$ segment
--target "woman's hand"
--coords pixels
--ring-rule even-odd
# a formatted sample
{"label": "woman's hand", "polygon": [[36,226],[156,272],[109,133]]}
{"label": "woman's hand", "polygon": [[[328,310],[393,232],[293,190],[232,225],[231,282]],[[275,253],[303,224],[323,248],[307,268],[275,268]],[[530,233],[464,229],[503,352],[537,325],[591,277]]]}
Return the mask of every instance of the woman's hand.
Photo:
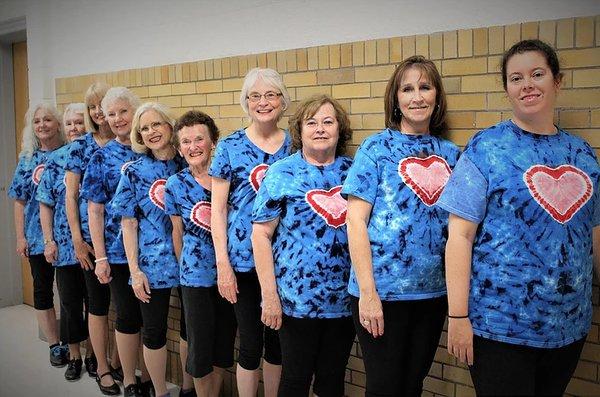
{"label": "woman's hand", "polygon": [[108,284],[112,279],[111,274],[111,270],[109,262],[106,260],[101,260],[95,264],[95,270],[94,270],[98,280],[101,284]]}
{"label": "woman's hand", "polygon": [[83,240],[77,240],[73,241],[76,258],[77,258],[83,270],[93,270],[94,266],[89,255],[94,253],[92,247]]}
{"label": "woman's hand", "polygon": [[52,264],[53,263],[57,261],[57,257],[58,251],[55,241],[50,241],[45,244],[44,249],[44,255],[47,262]]}
{"label": "woman's hand", "polygon": [[26,239],[24,238],[19,238],[17,239],[16,250],[17,254],[23,257],[28,257],[28,243]]}
{"label": "woman's hand", "polygon": [[361,294],[359,301],[359,319],[362,326],[375,338],[383,335],[384,331],[384,320],[381,300],[376,292],[368,296]]}
{"label": "woman's hand", "polygon": [[448,334],[447,349],[449,353],[454,356],[462,362],[472,366],[474,358],[473,349],[473,332],[471,323],[469,318],[448,318]]}
{"label": "woman's hand", "polygon": [[221,263],[217,262],[217,283],[219,292],[222,297],[228,301],[233,304],[237,302],[237,295],[239,292],[238,290],[236,277],[232,267],[229,262],[225,263]]}
{"label": "woman's hand", "polygon": [[280,299],[277,293],[273,293],[262,297],[262,310],[261,321],[267,326],[275,330],[280,330],[282,323],[282,309]]}
{"label": "woman's hand", "polygon": [[136,297],[141,301],[145,303],[149,303],[150,299],[150,293],[151,295],[149,283],[146,275],[140,270],[131,273],[132,285],[133,290]]}

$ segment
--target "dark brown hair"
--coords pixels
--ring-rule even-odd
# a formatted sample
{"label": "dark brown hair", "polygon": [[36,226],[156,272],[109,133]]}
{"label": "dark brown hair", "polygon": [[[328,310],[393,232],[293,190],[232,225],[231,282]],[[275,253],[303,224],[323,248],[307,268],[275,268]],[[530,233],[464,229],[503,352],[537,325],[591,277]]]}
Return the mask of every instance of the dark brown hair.
{"label": "dark brown hair", "polygon": [[328,95],[320,94],[311,97],[301,102],[294,114],[289,118],[289,130],[292,140],[292,147],[291,151],[295,152],[302,149],[302,144],[301,135],[303,122],[312,117],[317,113],[321,106],[328,103],[332,105],[335,111],[338,124],[339,136],[336,148],[335,157],[347,154],[347,146],[352,137],[352,131],[348,114],[338,101]]}
{"label": "dark brown hair", "polygon": [[429,131],[432,135],[444,135],[448,132],[447,117],[447,103],[441,77],[434,63],[420,55],[409,57],[398,65],[389,80],[386,89],[384,97],[385,124],[387,128],[400,130],[402,115],[399,111],[398,99],[398,91],[401,85],[402,78],[408,69],[413,68],[420,70],[436,89],[436,104],[430,120]]}
{"label": "dark brown hair", "polygon": [[195,125],[205,125],[208,129],[210,138],[215,145],[219,138],[220,132],[213,119],[205,113],[196,110],[192,110],[187,112],[177,119],[175,123],[174,128],[175,147],[179,148],[180,145],[178,132],[185,127],[191,127]]}
{"label": "dark brown hair", "polygon": [[506,91],[508,78],[507,73],[507,63],[515,54],[522,54],[526,52],[539,52],[546,60],[546,62],[552,73],[555,82],[559,83],[562,79],[563,74],[560,71],[560,64],[555,50],[549,44],[537,39],[532,39],[528,40],[523,40],[515,44],[502,55],[501,68],[503,87]]}

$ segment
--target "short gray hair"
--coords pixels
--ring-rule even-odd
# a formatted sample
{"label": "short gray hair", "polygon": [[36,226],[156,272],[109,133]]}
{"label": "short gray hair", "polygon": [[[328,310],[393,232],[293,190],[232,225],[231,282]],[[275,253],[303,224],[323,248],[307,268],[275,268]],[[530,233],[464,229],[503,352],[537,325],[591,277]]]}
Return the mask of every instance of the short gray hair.
{"label": "short gray hair", "polygon": [[126,87],[113,87],[108,90],[103,98],[101,102],[101,106],[106,117],[106,109],[117,100],[123,100],[129,103],[132,108],[136,109],[140,106],[140,101],[138,97]]}
{"label": "short gray hair", "polygon": [[66,106],[66,107],[63,113],[62,121],[63,125],[65,124],[67,115],[70,113],[82,114],[80,115],[85,116],[87,109],[86,105],[83,103],[71,103]]}
{"label": "short gray hair", "polygon": [[281,92],[283,101],[283,109],[280,116],[288,109],[291,103],[290,96],[283,82],[281,75],[275,70],[268,68],[252,68],[246,75],[243,84],[240,96],[240,104],[247,115],[249,113],[247,98],[249,92],[259,79],[262,79],[266,84],[271,86]]}

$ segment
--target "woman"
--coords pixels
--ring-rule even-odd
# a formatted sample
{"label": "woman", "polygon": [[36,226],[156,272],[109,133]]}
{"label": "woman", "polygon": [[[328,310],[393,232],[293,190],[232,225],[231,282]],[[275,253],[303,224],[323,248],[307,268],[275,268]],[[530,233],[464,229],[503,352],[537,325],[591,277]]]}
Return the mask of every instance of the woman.
{"label": "woman", "polygon": [[[80,378],[83,365],[79,344],[88,338],[88,331],[86,321],[84,317],[84,301],[87,310],[88,302],[83,272],[75,256],[66,218],[65,203],[65,167],[70,149],[68,145],[55,150],[48,156],[45,169],[42,175],[36,194],[36,198],[40,203],[40,217],[44,240],[44,254],[46,261],[55,267],[56,277],[61,307],[61,327],[66,327],[60,331],[65,336],[63,342],[68,343],[69,351],[69,361],[65,376],[67,381],[74,381]],[[72,103],[67,106],[63,115],[63,127],[69,143],[85,133],[84,118],[83,114],[86,110],[84,103]],[[91,362],[92,350],[88,344],[86,363]]]}
{"label": "woman", "polygon": [[459,156],[458,147],[438,136],[447,132],[446,115],[446,100],[441,78],[433,62],[419,56],[413,56],[400,63],[387,84],[385,95],[385,111],[386,129],[366,139],[358,150],[341,193],[349,195],[347,222],[350,252],[353,266],[348,289],[352,297],[353,316],[365,363],[367,395],[385,395],[421,396],[424,379],[432,363],[444,322],[447,308],[443,261],[447,216],[445,212],[434,206]]}
{"label": "woman", "polygon": [[[138,391],[135,375],[139,346],[139,337],[142,321],[138,303],[129,285],[129,272],[122,240],[120,221],[113,204],[114,196],[120,176],[124,169],[140,156],[131,149],[130,134],[134,112],[139,105],[139,99],[125,87],[114,87],[107,91],[101,102],[101,107],[115,138],[94,153],[90,159],[86,169],[80,193],[82,197],[88,200],[89,228],[94,250],[95,262],[95,273],[100,283],[109,285],[116,310],[115,335],[123,372],[124,396],[138,396]],[[119,386],[111,380],[112,374],[109,368],[105,369],[99,368],[96,380],[102,393],[110,395],[119,393]]]}
{"label": "woman", "polygon": [[236,324],[232,305],[218,294],[215,256],[210,231],[210,210],[211,180],[208,173],[212,153],[219,136],[219,131],[212,118],[200,111],[189,111],[179,118],[175,124],[174,130],[176,147],[190,166],[168,178],[165,189],[165,212],[170,216],[173,227],[173,244],[180,268],[179,272],[185,319],[189,344],[187,361],[182,366],[193,378],[197,396],[218,396],[226,368],[232,367]]}
{"label": "woman", "polygon": [[270,168],[260,188],[254,205],[252,243],[262,295],[262,320],[266,326],[279,331],[282,353],[282,376],[277,396],[308,396],[314,373],[313,393],[320,396],[340,397],[344,395],[344,381],[346,366],[355,335],[347,286],[351,267],[345,227],[347,204],[340,194],[341,187],[352,161],[345,156],[352,132],[347,114],[337,101],[326,95],[320,95],[302,102],[289,122],[294,154],[273,164]]}
{"label": "woman", "polygon": [[265,362],[262,367],[266,397],[276,396],[281,369],[281,354],[277,333],[261,324],[260,287],[254,267],[251,243],[251,212],[256,193],[269,165],[288,155],[290,140],[287,133],[276,125],[290,104],[290,97],[279,74],[275,70],[255,68],[249,71],[244,80],[239,103],[252,121],[247,128],[238,130],[219,142],[208,174],[212,177],[211,224],[217,263],[217,282],[220,294],[234,305],[240,336],[240,350],[236,375],[239,397],[252,397],[256,396],[259,380],[259,367],[265,346]]}
{"label": "woman", "polygon": [[138,299],[144,326],[142,333],[144,359],[157,397],[169,395],[166,386],[166,374],[167,352],[166,346],[167,322],[171,292],[171,288],[179,285],[179,273],[171,236],[173,226],[164,211],[164,188],[167,178],[183,169],[183,161],[177,154],[172,142],[173,121],[164,105],[150,102],[140,106],[133,117],[131,136],[132,147],[135,152],[143,154],[140,159],[130,164],[123,172],[114,198],[113,207],[116,214],[122,217],[123,240],[131,277],[131,285],[135,294]]}
{"label": "woman", "polygon": [[64,367],[68,362],[68,347],[60,345],[53,299],[54,268],[46,260],[44,256],[44,241],[40,223],[39,204],[35,196],[48,154],[65,143],[65,138],[59,120],[59,115],[53,105],[41,103],[30,106],[25,117],[25,126],[22,137],[22,149],[19,157],[19,161],[8,193],[9,197],[15,200],[14,207],[15,226],[17,239],[17,254],[29,260],[33,282],[34,302],[38,323],[50,346],[50,362],[53,367]]}
{"label": "woman", "polygon": [[449,234],[446,252],[446,265],[449,309],[448,352],[469,365],[477,395],[562,395],[575,369],[590,326],[592,314],[592,249],[597,270],[597,253],[600,248],[600,204],[598,193],[600,170],[593,149],[581,139],[566,132],[553,124],[555,105],[562,78],[556,53],[549,45],[538,40],[524,40],[511,47],[503,56],[501,69],[504,88],[512,108],[513,117],[475,135],[468,144],[438,204],[450,212]]}
{"label": "woman", "polygon": [[[94,272],[92,244],[88,224],[88,209],[87,200],[80,199],[80,184],[83,179],[87,165],[92,155],[99,149],[107,144],[114,136],[100,107],[100,102],[110,87],[102,83],[94,83],[88,89],[85,95],[85,103],[87,107],[84,117],[85,129],[90,132],[80,139],[75,140],[69,147],[69,153],[66,159],[66,172],[65,176],[66,190],[66,213],[76,257],[82,268],[89,300],[88,311],[88,326],[91,341],[95,351],[102,353],[85,359],[86,368],[93,368],[89,372],[91,377],[96,377],[98,371],[105,374],[110,368],[106,356],[108,337],[108,313],[110,305],[110,291],[108,285],[100,284]],[[105,385],[110,385],[114,383],[110,376],[122,381],[122,371],[111,371],[112,375],[107,375],[101,382]],[[119,367],[117,349],[114,349],[112,363]]]}

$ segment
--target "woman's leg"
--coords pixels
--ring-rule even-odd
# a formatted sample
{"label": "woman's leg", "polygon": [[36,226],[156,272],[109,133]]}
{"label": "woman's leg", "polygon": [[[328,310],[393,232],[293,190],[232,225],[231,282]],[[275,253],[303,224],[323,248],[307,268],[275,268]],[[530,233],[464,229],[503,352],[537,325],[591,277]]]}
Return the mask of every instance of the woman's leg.
{"label": "woman's leg", "polygon": [[[33,280],[34,307],[36,310],[36,316],[40,327],[49,345],[51,346],[59,344],[59,339],[57,322],[53,299],[54,267],[46,261],[44,255],[29,255],[30,268]],[[63,360],[59,360],[55,362],[60,366],[66,365],[66,356]]]}
{"label": "woman's leg", "polygon": [[552,396],[563,395],[578,363],[586,338],[586,337],[563,347],[552,349],[541,349],[537,363],[535,377],[535,394],[539,396]]}

